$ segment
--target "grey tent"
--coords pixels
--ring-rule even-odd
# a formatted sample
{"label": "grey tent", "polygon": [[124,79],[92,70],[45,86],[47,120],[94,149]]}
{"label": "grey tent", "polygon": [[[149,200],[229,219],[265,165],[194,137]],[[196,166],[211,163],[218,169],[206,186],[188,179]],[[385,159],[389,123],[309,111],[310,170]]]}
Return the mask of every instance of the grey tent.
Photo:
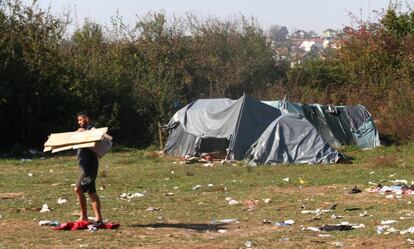
{"label": "grey tent", "polygon": [[250,146],[256,141],[271,122],[282,114],[279,110],[247,96],[243,96],[236,100],[224,98],[218,99],[201,99],[194,101],[176,112],[167,125],[166,128],[170,133],[163,151],[167,154],[182,157],[188,155],[196,155],[205,152],[215,152],[220,151],[225,153],[228,159],[235,160],[242,160]]}
{"label": "grey tent", "polygon": [[306,119],[316,127],[327,143],[334,147],[339,147],[343,145],[350,145],[355,144],[361,148],[371,148],[380,146],[379,135],[371,115],[364,106],[360,105],[350,106],[338,106],[314,104],[306,104],[292,103],[285,100],[283,101],[264,101],[262,102],[279,109],[285,113],[297,113],[306,117]]}
{"label": "grey tent", "polygon": [[264,164],[268,165],[286,163],[293,163],[297,164],[302,163],[312,164],[319,163],[336,163],[340,157],[339,153],[327,144],[319,132],[307,119],[300,115],[296,114],[283,114],[271,123],[256,142],[252,145],[246,155],[246,159],[248,160],[250,165]]}

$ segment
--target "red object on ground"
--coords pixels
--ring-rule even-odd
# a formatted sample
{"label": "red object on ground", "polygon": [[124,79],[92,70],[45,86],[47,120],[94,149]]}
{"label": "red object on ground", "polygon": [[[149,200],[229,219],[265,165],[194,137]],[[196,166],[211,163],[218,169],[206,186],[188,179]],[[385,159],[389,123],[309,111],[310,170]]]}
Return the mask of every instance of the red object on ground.
{"label": "red object on ground", "polygon": [[[82,221],[70,222],[68,222],[60,225],[60,226],[52,228],[55,230],[70,230],[72,231],[77,230],[81,230],[88,229],[88,225],[94,224],[88,221],[84,221],[80,220]],[[115,223],[103,223],[96,227],[98,229],[117,229],[120,225],[121,224]]]}

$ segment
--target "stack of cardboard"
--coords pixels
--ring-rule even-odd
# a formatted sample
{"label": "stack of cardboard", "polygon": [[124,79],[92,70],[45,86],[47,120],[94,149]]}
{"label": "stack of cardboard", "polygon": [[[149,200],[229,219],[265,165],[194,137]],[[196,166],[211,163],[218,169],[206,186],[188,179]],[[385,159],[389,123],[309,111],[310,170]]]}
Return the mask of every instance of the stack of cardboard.
{"label": "stack of cardboard", "polygon": [[108,127],[101,128],[88,130],[82,132],[78,132],[52,133],[44,145],[44,152],[50,151],[53,153],[57,152],[71,149],[88,148],[95,152],[99,159],[104,155],[111,149],[112,145],[112,137],[106,134]]}

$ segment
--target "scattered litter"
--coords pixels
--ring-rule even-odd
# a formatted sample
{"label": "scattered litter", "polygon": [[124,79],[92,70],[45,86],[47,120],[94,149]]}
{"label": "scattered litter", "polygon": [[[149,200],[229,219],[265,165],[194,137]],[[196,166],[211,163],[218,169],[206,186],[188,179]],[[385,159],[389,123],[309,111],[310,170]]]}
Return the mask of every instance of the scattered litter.
{"label": "scattered litter", "polygon": [[226,197],[225,199],[226,201],[230,201],[234,199],[231,197]]}
{"label": "scattered litter", "polygon": [[299,183],[302,184],[302,185],[308,183],[306,182],[300,177],[299,178]]}
{"label": "scattered litter", "polygon": [[81,248],[88,247],[90,245],[85,244],[81,244],[80,247]]}
{"label": "scattered litter", "polygon": [[281,226],[281,227],[285,226],[289,226],[294,224],[295,222],[292,220],[284,220],[286,221],[279,222],[275,222],[275,226]]}
{"label": "scattered litter", "polygon": [[385,198],[389,199],[393,199],[394,198],[393,194],[398,195],[414,195],[414,185],[408,186],[407,185],[407,180],[397,180],[393,181],[390,181],[394,183],[394,186],[383,186],[379,184],[375,187],[365,190],[371,193],[378,193],[386,195]]}
{"label": "scattered litter", "polygon": [[213,184],[208,184],[208,187],[213,187],[215,185]]}
{"label": "scattered litter", "polygon": [[407,185],[408,183],[408,181],[406,180],[401,179],[397,179],[395,180],[389,181],[396,185]]}
{"label": "scattered litter", "polygon": [[363,224],[351,224],[348,222],[342,222],[338,224],[329,225],[325,225],[319,228],[322,231],[346,231],[356,229],[360,229],[365,228],[365,225]]}
{"label": "scattered litter", "polygon": [[271,220],[265,219],[262,221],[262,224],[272,224],[273,222]]}
{"label": "scattered litter", "polygon": [[329,212],[332,212],[332,209],[317,209],[315,210],[302,210],[301,213],[304,214],[315,214],[319,216],[320,215],[322,215]]}
{"label": "scattered litter", "polygon": [[233,200],[233,199],[229,201],[228,204],[231,205],[239,205],[240,204],[239,201],[235,200]]}
{"label": "scattered litter", "polygon": [[362,224],[356,225],[351,226],[355,229],[360,229],[365,228],[365,225],[361,223]]}
{"label": "scattered litter", "polygon": [[412,244],[414,244],[414,240],[413,240],[409,238],[407,240],[408,244],[414,245]]}
{"label": "scattered litter", "polygon": [[331,219],[341,219],[342,217],[343,216],[339,215],[332,214],[331,217]]}
{"label": "scattered litter", "polygon": [[43,204],[42,209],[41,208],[40,212],[47,212],[51,211],[48,206],[47,204]]}
{"label": "scattered litter", "polygon": [[289,238],[287,237],[283,238],[280,238],[279,240],[280,242],[289,241]]}
{"label": "scattered litter", "polygon": [[54,172],[53,169],[49,169],[49,172],[52,173]]}
{"label": "scattered litter", "polygon": [[[395,227],[391,227],[388,225],[383,225],[381,226],[377,226],[377,230],[376,231],[378,235],[383,234],[387,235],[385,234],[396,233],[400,231],[394,228]],[[405,234],[404,231],[401,231],[400,234]]]}
{"label": "scattered litter", "polygon": [[272,201],[271,200],[270,198],[265,198],[267,199],[263,199],[263,203],[264,201],[267,205],[268,204]]}
{"label": "scattered litter", "polygon": [[179,187],[176,187],[176,186],[172,188],[175,190],[179,189]]}
{"label": "scattered litter", "polygon": [[188,155],[186,155],[184,159],[185,159],[185,164],[190,164],[198,162],[199,158],[195,157],[192,157]]}
{"label": "scattered litter", "polygon": [[166,196],[173,196],[175,194],[173,192],[169,192],[164,195]]}
{"label": "scattered litter", "polygon": [[246,241],[245,243],[246,249],[248,249],[252,248],[252,244],[253,245],[252,241]]}
{"label": "scattered litter", "polygon": [[369,174],[371,175],[375,173],[375,171],[371,171]]}
{"label": "scattered litter", "polygon": [[386,221],[381,221],[381,225],[388,225],[393,224],[398,222],[395,220],[384,220]]}
{"label": "scattered litter", "polygon": [[33,172],[32,174],[31,172],[27,174],[30,178],[31,177],[33,176]]}
{"label": "scattered litter", "polygon": [[359,214],[360,217],[365,217],[369,214],[364,210],[364,212]]}
{"label": "scattered litter", "polygon": [[341,242],[335,241],[337,242],[332,242],[332,245],[338,247],[342,247],[345,245]]}
{"label": "scattered litter", "polygon": [[160,208],[152,207],[150,207],[145,210],[147,211],[160,211]]}
{"label": "scattered litter", "polygon": [[220,233],[226,233],[229,232],[225,229],[218,229],[217,232]]}
{"label": "scattered litter", "polygon": [[57,201],[58,204],[61,205],[66,203],[69,201],[65,198],[61,197],[59,197]]}
{"label": "scattered litter", "polygon": [[288,182],[290,181],[289,177],[282,179],[283,181]]}
{"label": "scattered litter", "polygon": [[338,224],[340,225],[325,225],[320,228],[321,231],[346,231],[351,230],[354,228],[350,225],[344,225]]}
{"label": "scattered litter", "polygon": [[353,208],[347,208],[343,210],[345,211],[349,211],[347,212],[351,211],[355,211],[362,210],[361,208],[355,207],[351,207]]}
{"label": "scattered litter", "polygon": [[308,230],[316,232],[322,231],[318,228],[316,227],[305,227],[307,228],[302,228],[302,230]]}
{"label": "scattered litter", "polygon": [[71,187],[75,187],[77,185],[75,184],[71,184]]}
{"label": "scattered litter", "polygon": [[144,197],[146,195],[143,193],[135,192],[137,193],[123,193],[120,195],[120,199],[125,200],[130,200],[136,198]]}
{"label": "scattered litter", "polygon": [[329,234],[318,234],[318,237],[331,237],[331,235]]}
{"label": "scattered litter", "polygon": [[175,172],[176,171],[171,171],[171,174],[174,174]]}
{"label": "scattered litter", "polygon": [[168,177],[163,180],[167,181],[171,179],[170,178]]}
{"label": "scattered litter", "polygon": [[200,188],[201,186],[202,185],[197,185],[193,187],[192,190],[195,190]]}
{"label": "scattered litter", "polygon": [[60,224],[58,221],[45,220],[42,220],[40,221],[39,222],[39,226],[52,226],[56,227],[61,225]]}
{"label": "scattered litter", "polygon": [[411,227],[405,230],[401,230],[400,233],[402,235],[409,233],[412,234],[414,233],[414,227]]}
{"label": "scattered litter", "polygon": [[96,232],[98,229],[96,226],[92,225],[88,225],[87,227],[89,232]]}
{"label": "scattered litter", "polygon": [[105,188],[104,186],[100,186],[100,190],[102,191],[106,189]]}
{"label": "scattered litter", "polygon": [[353,187],[349,193],[350,194],[355,194],[360,193],[363,191],[356,186],[354,186],[354,189]]}
{"label": "scattered litter", "polygon": [[212,224],[224,224],[239,223],[239,220],[234,218],[230,218],[226,219],[212,220],[209,222]]}

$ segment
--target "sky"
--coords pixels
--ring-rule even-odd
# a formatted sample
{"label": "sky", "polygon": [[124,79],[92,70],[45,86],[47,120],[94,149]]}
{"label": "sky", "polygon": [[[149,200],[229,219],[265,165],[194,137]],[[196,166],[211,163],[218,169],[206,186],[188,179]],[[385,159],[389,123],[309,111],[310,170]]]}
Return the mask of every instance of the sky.
{"label": "sky", "polygon": [[[229,19],[242,15],[256,18],[260,26],[266,30],[272,25],[280,25],[288,27],[289,31],[300,29],[308,31],[312,30],[319,33],[328,28],[338,29],[355,24],[349,13],[364,20],[372,20],[376,18],[375,10],[380,11],[388,7],[390,0],[70,0],[38,0],[37,4],[43,9],[50,7],[52,12],[56,14],[61,14],[69,10],[73,19],[73,27],[81,25],[85,17],[103,25],[110,24],[110,18],[118,11],[126,23],[132,25],[139,17],[143,17],[146,13],[163,10],[167,16],[179,16],[189,12],[202,17],[215,17],[223,19]],[[22,0],[26,4],[31,4],[33,0]],[[409,5],[413,6],[414,0],[408,0]]]}

